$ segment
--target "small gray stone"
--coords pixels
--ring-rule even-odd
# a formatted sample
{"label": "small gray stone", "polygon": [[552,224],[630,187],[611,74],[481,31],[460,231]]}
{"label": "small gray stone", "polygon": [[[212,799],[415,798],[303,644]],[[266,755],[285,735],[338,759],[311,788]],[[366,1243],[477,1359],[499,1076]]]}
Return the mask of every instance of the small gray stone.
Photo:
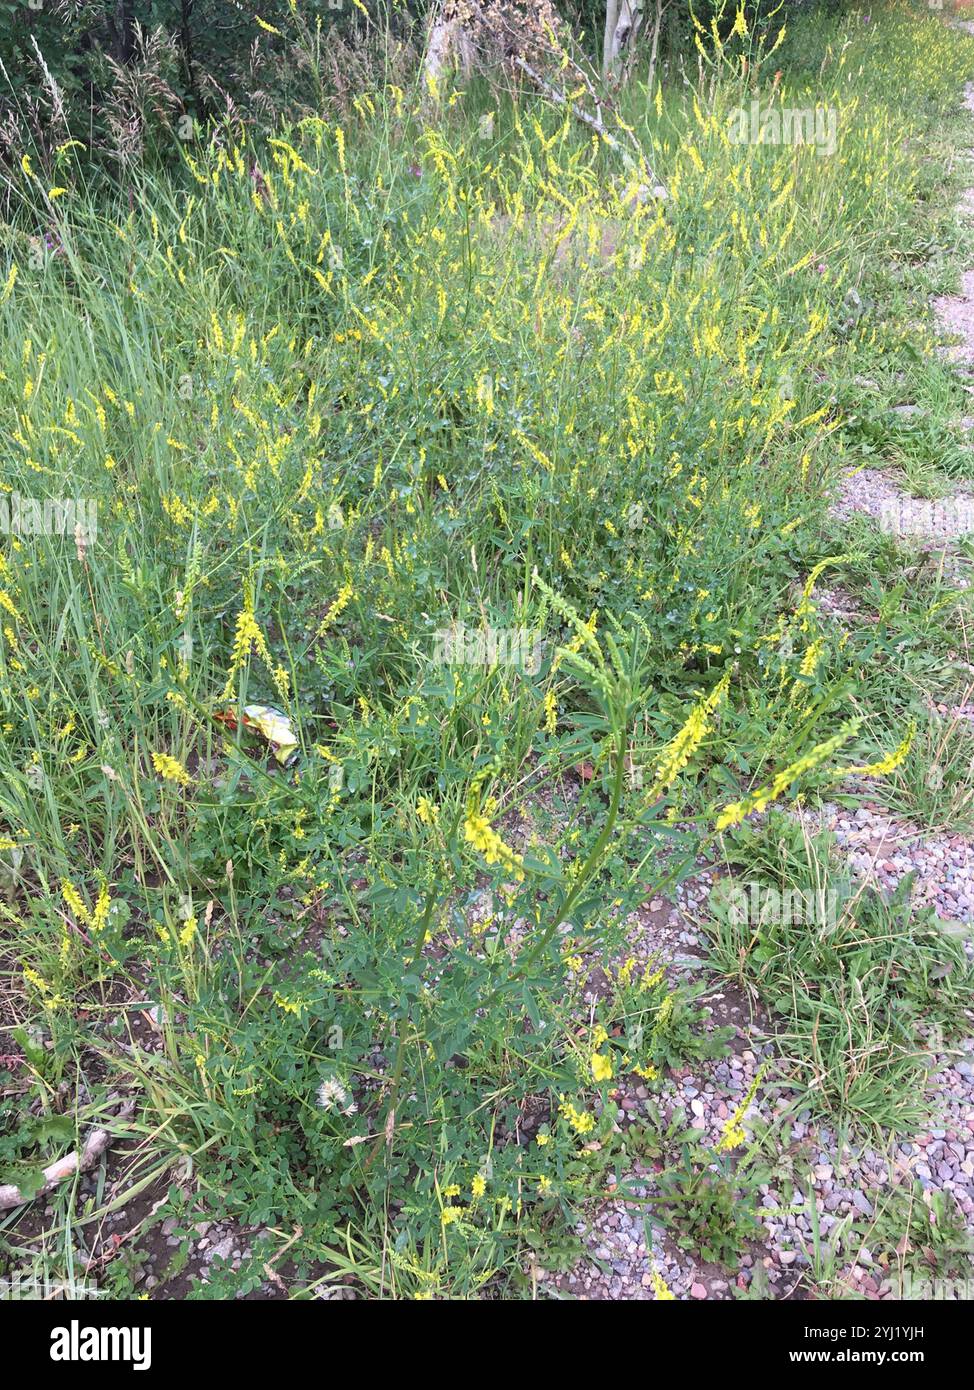
{"label": "small gray stone", "polygon": [[873,1206],[863,1192],[856,1190],[853,1194],[853,1202],[860,1212],[868,1217],[872,1217],[874,1210]]}

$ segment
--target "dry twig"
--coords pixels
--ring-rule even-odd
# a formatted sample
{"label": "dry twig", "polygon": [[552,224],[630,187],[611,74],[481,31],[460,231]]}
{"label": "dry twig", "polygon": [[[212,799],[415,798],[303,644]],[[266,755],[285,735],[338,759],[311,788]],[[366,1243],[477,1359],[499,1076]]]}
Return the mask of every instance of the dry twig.
{"label": "dry twig", "polygon": [[[42,1185],[31,1195],[25,1196],[15,1184],[0,1185],[0,1211],[10,1209],[26,1203],[50,1191],[65,1178],[92,1167],[108,1147],[114,1137],[112,1131],[100,1128],[92,1131],[80,1151],[74,1150],[44,1169]],[[135,1108],[135,1100],[129,1100],[121,1106],[115,1117],[116,1124],[130,1118]]]}

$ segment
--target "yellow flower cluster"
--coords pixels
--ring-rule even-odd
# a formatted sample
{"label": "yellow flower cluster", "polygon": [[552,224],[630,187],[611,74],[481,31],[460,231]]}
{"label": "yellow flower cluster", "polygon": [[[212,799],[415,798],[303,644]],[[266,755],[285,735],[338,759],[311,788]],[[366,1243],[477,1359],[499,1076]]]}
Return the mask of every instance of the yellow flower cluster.
{"label": "yellow flower cluster", "polygon": [[334,623],[348,605],[354,595],[354,591],[351,585],[345,585],[341,589],[318,626],[317,636],[322,637]]}
{"label": "yellow flower cluster", "polygon": [[559,1113],[580,1136],[589,1133],[595,1128],[595,1118],[591,1113],[579,1109],[572,1103],[562,1098],[559,1107]]}
{"label": "yellow flower cluster", "polygon": [[754,1099],[766,1068],[762,1067],[757,1073],[745,1096],[724,1124],[722,1136],[716,1146],[716,1152],[729,1152],[746,1142],[747,1136],[742,1123],[745,1116]]}
{"label": "yellow flower cluster", "polygon": [[230,699],[234,692],[235,679],[249,658],[252,650],[256,650],[269,674],[281,700],[287,703],[289,691],[289,675],[283,668],[274,666],[264,635],[255,617],[252,594],[245,588],[243,607],[236,619],[234,640],[227,678],[222,694],[222,699]]}
{"label": "yellow flower cluster", "polygon": [[658,764],[652,795],[669,787],[686,765],[708,732],[712,716],[726,695],[731,677],[727,673],[717,684],[711,692],[694,707],[686,721],[675,737],[665,748]]}
{"label": "yellow flower cluster", "polygon": [[658,1071],[654,1064],[650,1063],[644,1065],[635,1065],[632,1069],[635,1074],[646,1080],[653,1081],[657,1080],[659,1075]]}
{"label": "yellow flower cluster", "polygon": [[107,884],[103,879],[100,885],[94,908],[89,910],[79,892],[69,880],[62,878],[61,885],[62,897],[77,922],[89,928],[93,935],[99,933],[106,927],[111,906],[111,901]]}
{"label": "yellow flower cluster", "polygon": [[751,793],[741,801],[728,804],[720,813],[716,822],[716,830],[720,831],[738,824],[750,814],[762,811],[772,802],[776,800],[801,776],[822,764],[857,731],[860,721],[857,719],[844,726],[836,735],[814,747],[805,755],[787,766],[777,774],[771,783]]}
{"label": "yellow flower cluster", "polygon": [[873,763],[843,769],[834,779],[838,781],[850,776],[885,776],[896,770],[904,762],[910,751],[916,734],[916,723],[912,721],[905,736],[897,748],[883,758]]}
{"label": "yellow flower cluster", "polygon": [[545,695],[543,703],[543,707],[545,719],[545,731],[553,735],[557,730],[557,708],[555,696],[553,691],[549,690]]}
{"label": "yellow flower cluster", "polygon": [[518,881],[524,881],[523,858],[507,846],[482,815],[470,811],[465,819],[464,828],[465,839],[483,854],[487,864],[501,863],[511,870]]}
{"label": "yellow flower cluster", "polygon": [[590,1059],[591,1068],[594,1081],[599,1084],[611,1080],[613,1076],[613,1065],[611,1056],[600,1052],[594,1052]]}
{"label": "yellow flower cluster", "polygon": [[152,752],[151,757],[153,766],[155,770],[164,780],[173,782],[183,788],[191,784],[192,778],[183,764],[172,756],[164,753]]}

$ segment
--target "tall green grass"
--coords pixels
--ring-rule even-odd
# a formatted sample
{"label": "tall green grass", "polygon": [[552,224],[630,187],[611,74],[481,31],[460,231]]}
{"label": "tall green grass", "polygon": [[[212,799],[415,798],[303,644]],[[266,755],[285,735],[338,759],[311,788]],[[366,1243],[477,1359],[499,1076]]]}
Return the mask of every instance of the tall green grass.
{"label": "tall green grass", "polygon": [[[98,534],[8,537],[0,550],[6,1036],[41,1117],[68,1096],[82,1129],[120,1088],[140,1098],[134,1185],[178,1173],[169,1201],[188,1224],[199,1209],[286,1234],[298,1281],[349,1277],[375,1296],[462,1295],[519,1284],[531,1250],[570,1254],[573,1213],[625,1154],[610,1093],[631,1066],[653,1067],[609,1039],[610,1003],[590,1018],[581,995],[597,967],[619,984],[627,913],[688,870],[724,806],[790,768],[782,792],[839,774],[848,752],[879,757],[901,737],[897,708],[852,727],[858,672],[801,587],[818,558],[828,488],[847,444],[838,399],[857,372],[908,349],[848,306],[892,260],[912,257],[940,214],[916,208],[929,133],[955,104],[973,45],[935,20],[893,8],[883,24],[813,20],[762,62],[747,35],[707,48],[692,84],[629,90],[626,112],[669,192],[666,201],[643,200],[632,176],[569,115],[478,87],[432,106],[423,92],[364,91],[343,127],[315,118],[263,140],[226,126],[186,147],[181,178],[135,172],[127,189],[89,191],[79,150],[61,149],[49,170],[26,151],[6,240],[0,391],[11,451],[3,487],[24,497],[93,499]],[[730,144],[726,119],[751,100],[836,111],[838,148]],[[436,649],[451,624],[540,644],[540,662],[443,664]],[[286,770],[238,717],[254,701],[279,706],[294,723],[299,762]],[[27,1184],[50,1139],[13,1112],[3,1157]],[[901,102],[902,64],[913,72],[912,103]]]}

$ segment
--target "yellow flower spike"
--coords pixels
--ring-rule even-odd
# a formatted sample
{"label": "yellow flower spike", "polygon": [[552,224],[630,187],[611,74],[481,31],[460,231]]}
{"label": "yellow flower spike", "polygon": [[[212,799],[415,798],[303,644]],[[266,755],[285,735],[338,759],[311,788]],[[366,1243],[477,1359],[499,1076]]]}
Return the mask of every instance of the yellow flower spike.
{"label": "yellow flower spike", "polygon": [[89,912],[79,892],[69,880],[62,878],[61,883],[62,897],[76,919],[84,925],[90,925],[91,921]]}
{"label": "yellow flower spike", "polygon": [[6,279],[2,293],[0,293],[0,304],[5,303],[12,293],[19,271],[18,264],[12,263]]}
{"label": "yellow flower spike", "polygon": [[151,758],[154,769],[164,780],[172,782],[182,787],[190,785],[193,779],[181,762],[167,754],[152,752]]}
{"label": "yellow flower spike", "polygon": [[611,1056],[597,1052],[591,1056],[590,1062],[593,1078],[598,1085],[611,1080],[613,1076],[613,1066]]}
{"label": "yellow flower spike", "polygon": [[[317,628],[316,635],[322,638],[354,597],[354,590],[352,584],[347,584],[342,587]],[[390,569],[390,576],[393,577],[394,571]]]}
{"label": "yellow flower spike", "polygon": [[555,696],[553,691],[549,690],[544,696],[543,709],[545,720],[545,731],[551,734],[557,733],[557,706]]}
{"label": "yellow flower spike", "polygon": [[286,701],[287,697],[286,689],[282,690],[280,676],[287,676],[282,667],[275,670],[265,637],[255,617],[252,594],[246,585],[243,606],[236,619],[234,640],[227,680],[221,698],[228,699],[232,696],[236,677],[245,664],[252,650],[256,650],[282,698]]}
{"label": "yellow flower spike", "polygon": [[109,913],[112,906],[107,884],[103,879],[100,885],[98,895],[91,918],[91,928],[93,933],[97,933],[103,930],[107,924]]}
{"label": "yellow flower spike", "polygon": [[68,879],[61,879],[61,896],[77,923],[89,929],[93,936],[103,931],[107,924],[111,907],[111,900],[107,883],[103,878],[100,883],[99,889],[93,910],[89,910],[77,888]]}
{"label": "yellow flower spike", "polygon": [[753,1101],[767,1067],[762,1066],[756,1074],[747,1092],[733,1113],[725,1122],[721,1139],[717,1143],[715,1151],[719,1153],[732,1151],[746,1142],[747,1136],[742,1124],[745,1115]]}
{"label": "yellow flower spike", "polygon": [[855,719],[844,726],[836,735],[811,749],[809,753],[789,765],[778,774],[770,784],[749,794],[744,800],[726,805],[717,818],[715,828],[718,832],[738,824],[754,811],[763,811],[772,802],[778,799],[798,777],[820,765],[858,731],[861,720]]}
{"label": "yellow flower spike", "polygon": [[729,688],[730,678],[729,672],[717,684],[712,692],[697,704],[676,736],[664,749],[658,765],[651,795],[655,795],[669,787],[686,765],[709,731],[711,717],[722,702]]}
{"label": "yellow flower spike", "polygon": [[518,881],[524,881],[525,876],[522,857],[509,848],[484,817],[477,813],[469,812],[464,823],[464,838],[483,854],[487,864],[501,863],[511,870]]}
{"label": "yellow flower spike", "polygon": [[836,774],[834,781],[839,781],[850,776],[885,776],[897,769],[904,762],[912,747],[917,730],[916,721],[912,721],[904,738],[897,748],[883,758],[873,763],[847,768]]}

